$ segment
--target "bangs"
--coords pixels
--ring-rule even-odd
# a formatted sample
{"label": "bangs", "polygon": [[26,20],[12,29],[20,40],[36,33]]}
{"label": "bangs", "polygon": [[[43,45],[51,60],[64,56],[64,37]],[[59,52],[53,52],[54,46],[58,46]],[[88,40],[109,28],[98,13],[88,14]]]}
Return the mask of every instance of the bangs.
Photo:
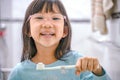
{"label": "bangs", "polygon": [[[33,7],[32,12],[33,10],[32,14],[40,12],[46,12],[44,13],[53,12],[55,13],[57,11],[57,12],[61,12],[59,8],[59,3],[55,0],[40,0],[38,1],[37,1],[35,5]],[[55,8],[53,7],[57,7],[57,10]]]}
{"label": "bangs", "polygon": [[54,7],[54,6],[58,6],[54,4],[56,3],[51,2],[53,1],[47,1],[49,2],[45,2],[44,7],[41,9],[45,10],[43,11],[47,13],[50,12],[55,12]]}

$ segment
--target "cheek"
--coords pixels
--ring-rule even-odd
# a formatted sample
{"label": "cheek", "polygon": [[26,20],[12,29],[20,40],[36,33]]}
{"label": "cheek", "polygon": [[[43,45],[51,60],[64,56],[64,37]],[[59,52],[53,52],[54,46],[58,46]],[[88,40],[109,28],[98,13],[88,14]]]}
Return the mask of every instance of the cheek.
{"label": "cheek", "polygon": [[30,29],[31,33],[31,36],[35,36],[38,32],[39,31],[35,28],[31,27],[31,31]]}
{"label": "cheek", "polygon": [[30,32],[32,37],[39,35],[39,28],[40,24],[38,24],[35,22],[31,22],[30,25]]}
{"label": "cheek", "polygon": [[58,36],[62,36],[64,33],[64,25],[59,25],[56,27],[56,31],[58,35]]}

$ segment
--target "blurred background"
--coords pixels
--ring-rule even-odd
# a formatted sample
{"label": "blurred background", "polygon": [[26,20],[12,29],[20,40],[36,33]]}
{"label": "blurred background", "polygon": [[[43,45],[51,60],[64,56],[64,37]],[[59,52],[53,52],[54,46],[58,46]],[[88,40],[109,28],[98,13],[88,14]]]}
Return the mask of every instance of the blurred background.
{"label": "blurred background", "polygon": [[[71,46],[73,50],[76,50],[82,53],[86,56],[93,56],[98,58],[101,64],[106,70],[106,71],[111,78],[113,80],[119,80],[120,78],[120,64],[119,66],[120,60],[120,0],[114,0],[118,2],[114,4],[114,7],[116,7],[109,16],[112,17],[106,20],[105,21],[108,32],[107,34],[101,34],[99,30],[97,31],[93,31],[92,22],[91,24],[92,14],[92,8],[91,3],[92,5],[92,0],[62,0],[63,4],[64,4],[71,22],[72,28],[72,46]],[[0,0],[0,80],[7,80],[7,78],[12,68],[20,61],[22,49],[22,45],[21,32],[23,20],[25,13],[25,11],[27,7],[32,0]]]}

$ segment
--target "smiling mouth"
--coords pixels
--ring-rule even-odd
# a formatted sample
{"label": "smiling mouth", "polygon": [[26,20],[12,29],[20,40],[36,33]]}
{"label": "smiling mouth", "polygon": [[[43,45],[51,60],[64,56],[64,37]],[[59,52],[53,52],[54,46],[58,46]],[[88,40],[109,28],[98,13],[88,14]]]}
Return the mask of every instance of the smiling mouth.
{"label": "smiling mouth", "polygon": [[54,33],[40,33],[41,36],[54,36],[56,34]]}

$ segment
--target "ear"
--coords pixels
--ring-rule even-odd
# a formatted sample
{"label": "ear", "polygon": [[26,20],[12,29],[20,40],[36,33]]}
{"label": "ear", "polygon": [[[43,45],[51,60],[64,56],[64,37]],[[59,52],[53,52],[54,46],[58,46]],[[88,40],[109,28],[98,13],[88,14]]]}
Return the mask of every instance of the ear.
{"label": "ear", "polygon": [[63,37],[61,38],[65,38],[68,34],[68,27],[66,25],[64,28]]}
{"label": "ear", "polygon": [[28,37],[31,37],[31,35],[32,34],[28,33]]}
{"label": "ear", "polygon": [[28,35],[27,33],[28,37],[31,37],[31,32],[29,31]]}
{"label": "ear", "polygon": [[27,35],[29,36],[27,37],[33,37],[31,35],[31,31],[30,22],[29,25],[29,30]]}

